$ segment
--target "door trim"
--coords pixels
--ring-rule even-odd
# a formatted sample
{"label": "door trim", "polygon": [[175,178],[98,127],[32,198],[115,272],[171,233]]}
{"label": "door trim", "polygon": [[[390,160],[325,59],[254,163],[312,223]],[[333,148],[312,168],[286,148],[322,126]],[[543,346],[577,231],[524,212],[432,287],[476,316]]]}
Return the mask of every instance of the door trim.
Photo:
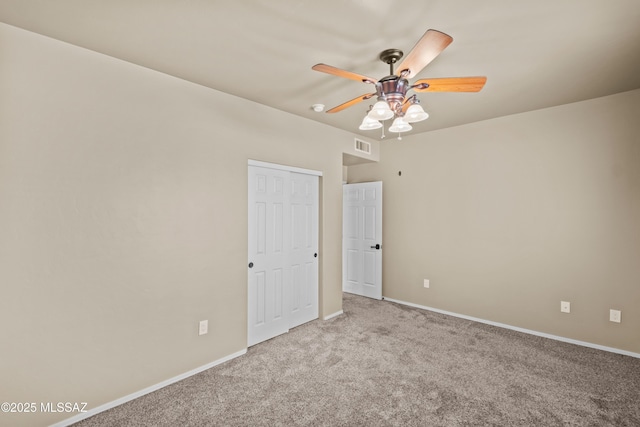
{"label": "door trim", "polygon": [[308,169],[285,165],[277,164],[266,162],[250,159],[248,159],[248,166],[255,166],[273,169],[286,171],[316,176],[323,176],[323,172],[315,170]]}

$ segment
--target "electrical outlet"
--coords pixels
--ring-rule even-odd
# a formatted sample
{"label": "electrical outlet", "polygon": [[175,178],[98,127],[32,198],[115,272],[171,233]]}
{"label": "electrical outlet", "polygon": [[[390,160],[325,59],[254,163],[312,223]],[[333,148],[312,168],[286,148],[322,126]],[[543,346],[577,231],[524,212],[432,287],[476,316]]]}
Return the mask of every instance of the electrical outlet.
{"label": "electrical outlet", "polygon": [[430,283],[429,279],[424,279],[424,288],[428,288],[430,287]]}
{"label": "electrical outlet", "polygon": [[561,305],[560,308],[561,312],[566,313],[570,313],[570,302],[565,301],[561,301]]}
{"label": "electrical outlet", "polygon": [[621,321],[621,311],[619,310],[610,309],[610,320],[611,322],[620,323]]}
{"label": "electrical outlet", "polygon": [[208,333],[208,320],[203,320],[199,322],[199,335],[203,335]]}

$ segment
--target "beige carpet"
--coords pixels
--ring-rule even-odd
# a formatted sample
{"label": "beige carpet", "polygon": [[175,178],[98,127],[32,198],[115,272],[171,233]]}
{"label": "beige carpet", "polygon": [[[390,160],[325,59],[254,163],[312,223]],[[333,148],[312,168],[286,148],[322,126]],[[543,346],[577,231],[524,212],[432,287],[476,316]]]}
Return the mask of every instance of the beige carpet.
{"label": "beige carpet", "polygon": [[78,423],[77,426],[469,426],[640,426],[640,359],[572,345],[391,303],[344,294],[344,315],[325,321],[315,321],[299,327],[284,335],[250,348],[246,355]]}

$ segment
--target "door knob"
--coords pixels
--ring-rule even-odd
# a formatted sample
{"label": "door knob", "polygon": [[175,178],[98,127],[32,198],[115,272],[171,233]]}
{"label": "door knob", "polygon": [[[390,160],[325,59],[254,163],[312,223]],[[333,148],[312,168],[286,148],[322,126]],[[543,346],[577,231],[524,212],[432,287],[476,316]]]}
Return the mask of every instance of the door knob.
{"label": "door knob", "polygon": [[251,261],[248,265],[249,268],[252,268],[254,265],[253,261],[252,263]]}
{"label": "door knob", "polygon": [[380,244],[376,244],[375,246],[371,246],[371,249],[375,249],[379,250],[380,248]]}
{"label": "door knob", "polygon": [[316,253],[314,253],[314,257],[317,257],[319,255]]}

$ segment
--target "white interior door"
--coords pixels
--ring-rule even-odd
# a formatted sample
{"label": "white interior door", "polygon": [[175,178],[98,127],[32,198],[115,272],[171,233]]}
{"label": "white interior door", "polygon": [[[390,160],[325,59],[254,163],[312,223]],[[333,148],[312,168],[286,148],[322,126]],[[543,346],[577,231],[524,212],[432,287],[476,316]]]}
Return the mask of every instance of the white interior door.
{"label": "white interior door", "polygon": [[370,183],[347,184],[343,185],[343,291],[377,299],[382,299],[382,182],[368,182]]}
{"label": "white interior door", "polygon": [[290,241],[288,234],[289,194],[287,190],[288,172],[265,168],[249,167],[248,246],[249,255],[248,274],[248,345],[252,345],[288,331],[289,323],[290,292],[287,288],[289,283],[288,248]]}
{"label": "white interior door", "polygon": [[249,166],[248,185],[248,347],[286,332],[291,328],[318,318],[318,176],[257,166]]}
{"label": "white interior door", "polygon": [[290,327],[294,327],[318,318],[318,200],[318,177],[299,173],[290,173],[290,234],[291,238],[290,267],[291,310]]}

